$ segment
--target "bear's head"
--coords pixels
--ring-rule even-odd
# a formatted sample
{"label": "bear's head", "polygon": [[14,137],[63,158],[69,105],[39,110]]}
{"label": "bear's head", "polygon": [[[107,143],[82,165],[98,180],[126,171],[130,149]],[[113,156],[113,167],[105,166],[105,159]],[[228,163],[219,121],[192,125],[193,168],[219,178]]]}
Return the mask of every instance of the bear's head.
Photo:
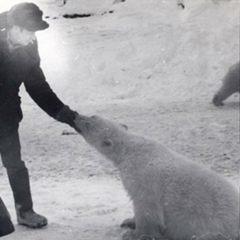
{"label": "bear's head", "polygon": [[116,123],[106,119],[99,116],[93,116],[89,117],[78,115],[74,121],[76,126],[79,130],[79,132],[89,144],[96,148],[100,152],[106,156],[112,159],[112,155],[120,151],[124,148],[124,143],[127,136],[126,131],[128,129],[126,125]]}

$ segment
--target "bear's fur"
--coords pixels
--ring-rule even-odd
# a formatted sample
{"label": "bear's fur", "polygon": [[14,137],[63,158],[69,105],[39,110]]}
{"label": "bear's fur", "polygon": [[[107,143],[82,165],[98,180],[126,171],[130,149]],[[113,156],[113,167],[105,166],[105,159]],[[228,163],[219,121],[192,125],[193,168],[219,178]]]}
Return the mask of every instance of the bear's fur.
{"label": "bear's fur", "polygon": [[81,134],[87,142],[112,161],[115,166],[119,169],[122,182],[129,195],[133,202],[134,214],[134,219],[133,229],[128,229],[123,235],[122,239],[127,240],[141,240],[139,239],[160,240],[164,239],[173,240],[180,240],[203,239],[206,234],[210,234],[214,235],[221,234],[226,239],[237,239],[239,222],[239,200],[237,190],[220,175],[193,161],[187,159],[180,154],[176,153],[157,142],[128,132],[126,127],[97,116],[88,117],[78,116],[75,121],[76,126]]}
{"label": "bear's fur", "polygon": [[224,105],[223,102],[226,99],[234,93],[236,92],[240,92],[239,85],[240,87],[240,76],[239,78],[240,70],[240,62],[237,63],[230,67],[227,73],[224,77],[222,81],[222,85],[218,91],[214,96],[212,100],[213,104],[216,106],[220,106]]}

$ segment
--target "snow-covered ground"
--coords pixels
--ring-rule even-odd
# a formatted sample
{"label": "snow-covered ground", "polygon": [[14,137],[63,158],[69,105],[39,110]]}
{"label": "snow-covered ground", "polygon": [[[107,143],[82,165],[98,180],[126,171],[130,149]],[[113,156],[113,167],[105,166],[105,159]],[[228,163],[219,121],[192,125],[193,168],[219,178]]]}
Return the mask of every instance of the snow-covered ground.
{"label": "snow-covered ground", "polygon": [[[185,0],[185,9],[178,7],[175,0],[127,0],[121,3],[113,0],[68,0],[65,6],[62,0],[39,0],[33,2],[37,3],[44,12],[46,19],[50,24],[50,28],[38,33],[40,55],[42,59],[42,67],[48,81],[60,98],[74,110],[87,115],[97,114],[127,124],[130,131],[134,131],[160,141],[195,161],[199,161],[228,178],[237,186],[239,182],[239,94],[235,94],[228,99],[224,107],[216,108],[211,103],[212,96],[221,84],[221,79],[228,67],[239,60],[239,0]],[[39,230],[32,230],[16,225],[16,232],[3,238],[8,240],[119,240],[121,231],[119,227],[122,220],[132,215],[131,204],[122,186],[115,168],[103,157],[93,149],[78,135],[62,135],[63,131],[74,132],[71,128],[52,119],[39,109],[26,93],[24,87],[21,90],[24,119],[21,125],[22,154],[30,172],[32,191],[36,211],[48,217],[49,227]],[[1,164],[0,169],[1,195],[11,214],[15,225],[16,221],[12,197],[5,170]],[[0,8],[3,12],[20,0],[1,1]],[[74,14],[92,14],[92,17],[68,19],[61,15]]]}

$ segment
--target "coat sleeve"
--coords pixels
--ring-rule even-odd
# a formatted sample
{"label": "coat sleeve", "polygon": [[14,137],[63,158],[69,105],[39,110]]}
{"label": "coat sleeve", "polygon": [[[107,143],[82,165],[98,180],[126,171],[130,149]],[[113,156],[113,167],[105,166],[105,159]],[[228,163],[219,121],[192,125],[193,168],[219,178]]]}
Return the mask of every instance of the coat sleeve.
{"label": "coat sleeve", "polygon": [[36,102],[38,106],[42,109],[49,115],[59,121],[71,125],[69,126],[74,126],[74,120],[77,114],[77,112],[73,111],[58,98],[56,94],[55,94],[46,80],[43,71],[38,65],[34,67],[33,68],[28,76],[25,80],[24,83],[26,90],[32,99]]}
{"label": "coat sleeve", "polygon": [[60,110],[64,105],[63,103],[57,96],[53,91],[48,83],[45,79],[45,77],[42,70],[39,66],[35,66],[31,71],[27,78],[25,79],[24,83],[26,90],[31,97],[37,104],[39,107],[43,109],[46,113],[52,117],[55,117]]}

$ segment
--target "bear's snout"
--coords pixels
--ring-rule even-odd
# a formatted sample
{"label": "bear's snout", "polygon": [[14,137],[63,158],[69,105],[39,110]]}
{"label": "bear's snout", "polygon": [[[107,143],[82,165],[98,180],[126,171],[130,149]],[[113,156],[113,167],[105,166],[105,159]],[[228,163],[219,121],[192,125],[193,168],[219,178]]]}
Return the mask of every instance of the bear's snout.
{"label": "bear's snout", "polygon": [[85,123],[89,121],[90,118],[86,116],[78,114],[74,120],[74,121],[76,128],[77,132],[81,134],[82,134],[84,126]]}

